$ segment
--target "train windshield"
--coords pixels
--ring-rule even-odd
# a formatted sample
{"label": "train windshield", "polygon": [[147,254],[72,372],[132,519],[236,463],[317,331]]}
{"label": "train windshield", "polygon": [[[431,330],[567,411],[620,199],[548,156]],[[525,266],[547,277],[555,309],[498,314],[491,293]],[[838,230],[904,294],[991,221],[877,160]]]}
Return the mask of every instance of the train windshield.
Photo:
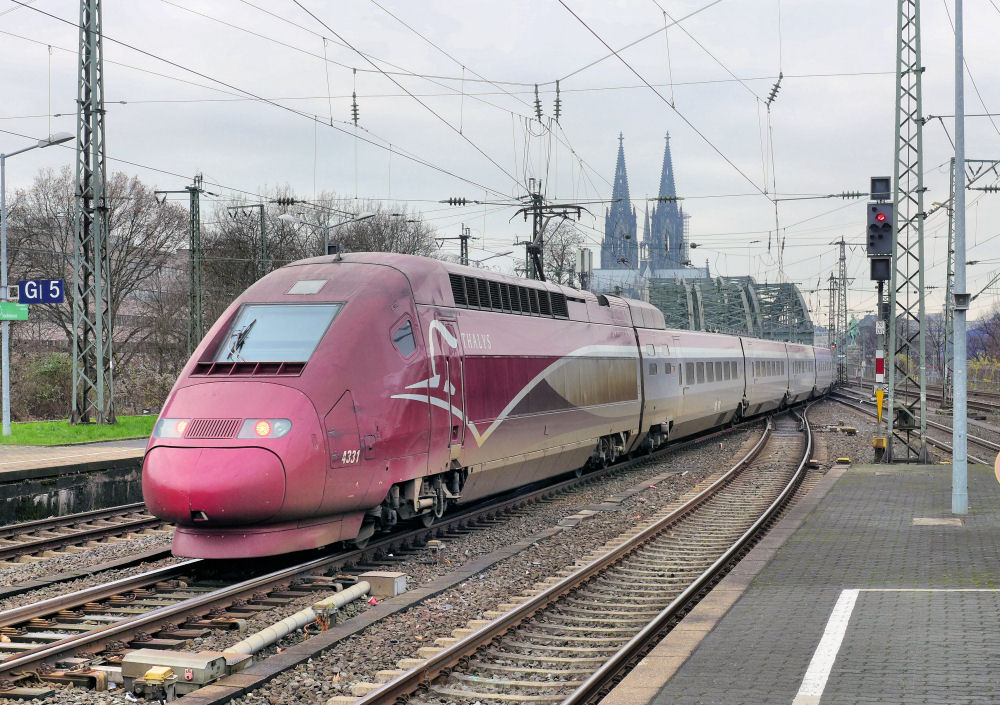
{"label": "train windshield", "polygon": [[332,304],[247,304],[242,306],[214,358],[216,362],[307,362],[343,304]]}

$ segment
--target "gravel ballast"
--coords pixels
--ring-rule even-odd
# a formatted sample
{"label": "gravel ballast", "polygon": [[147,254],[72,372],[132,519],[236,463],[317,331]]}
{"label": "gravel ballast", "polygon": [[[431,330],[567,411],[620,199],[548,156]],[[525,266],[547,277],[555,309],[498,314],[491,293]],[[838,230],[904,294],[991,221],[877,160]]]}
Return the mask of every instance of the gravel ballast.
{"label": "gravel ballast", "polygon": [[[429,583],[452,569],[533,536],[584,508],[599,509],[594,515],[543,540],[529,544],[525,550],[404,611],[391,615],[342,641],[321,656],[277,676],[265,686],[234,701],[242,705],[277,705],[281,703],[323,703],[332,695],[349,695],[352,684],[375,681],[377,671],[395,669],[397,660],[414,657],[418,648],[432,645],[437,637],[451,637],[451,632],[563,569],[591,550],[642,522],[730,467],[760,435],[756,425],[684,450],[670,452],[662,458],[498,518],[488,527],[443,539],[444,546],[438,554],[423,548],[391,562],[384,569],[406,573],[409,589]],[[840,457],[847,456],[855,462],[870,462],[872,423],[862,414],[830,401],[814,405],[809,417],[815,428],[842,423],[858,428],[856,437],[837,431],[819,431],[816,456],[824,472]],[[191,650],[222,650],[238,640],[312,604],[325,593],[316,593],[252,617],[244,634],[219,631],[192,643]],[[0,604],[4,609],[139,571],[137,567],[90,577],[13,598]],[[120,688],[106,693],[61,689],[43,703],[127,703]],[[614,508],[598,507],[609,497],[623,493],[667,472],[671,474],[614,504]],[[370,609],[368,602],[357,601],[342,612],[342,620]],[[280,649],[303,639],[298,632],[278,644]],[[274,646],[263,653],[274,653]]]}

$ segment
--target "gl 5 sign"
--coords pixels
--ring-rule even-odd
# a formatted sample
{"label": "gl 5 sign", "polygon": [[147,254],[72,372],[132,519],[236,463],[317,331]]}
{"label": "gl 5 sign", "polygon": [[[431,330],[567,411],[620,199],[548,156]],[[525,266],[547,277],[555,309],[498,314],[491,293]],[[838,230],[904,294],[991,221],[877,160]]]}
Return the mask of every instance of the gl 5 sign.
{"label": "gl 5 sign", "polygon": [[25,304],[44,303],[42,304],[61,303],[65,302],[65,289],[64,280],[60,279],[53,280],[22,280],[18,282],[18,302]]}

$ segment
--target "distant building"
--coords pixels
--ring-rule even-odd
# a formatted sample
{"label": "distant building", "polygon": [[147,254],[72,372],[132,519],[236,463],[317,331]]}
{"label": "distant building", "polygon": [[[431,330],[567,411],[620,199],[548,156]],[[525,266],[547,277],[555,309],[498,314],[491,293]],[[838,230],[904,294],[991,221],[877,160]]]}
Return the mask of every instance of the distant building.
{"label": "distant building", "polygon": [[604,238],[601,247],[601,268],[593,270],[590,289],[600,293],[612,293],[645,299],[648,279],[680,279],[710,277],[707,262],[704,269],[692,267],[689,258],[688,231],[688,217],[678,205],[668,133],[660,178],[659,198],[651,210],[647,205],[644,213],[641,243],[638,236],[636,211],[631,202],[623,144],[624,135],[620,134],[611,206],[606,209]]}

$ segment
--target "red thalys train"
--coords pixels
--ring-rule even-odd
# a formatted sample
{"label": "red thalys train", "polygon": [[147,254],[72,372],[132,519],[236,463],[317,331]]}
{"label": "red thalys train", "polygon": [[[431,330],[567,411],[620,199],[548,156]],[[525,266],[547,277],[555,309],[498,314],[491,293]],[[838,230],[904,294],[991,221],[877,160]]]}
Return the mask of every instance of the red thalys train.
{"label": "red thalys train", "polygon": [[300,261],[270,273],[241,295],[215,324],[187,364],[164,406],[143,459],[143,493],[150,512],[177,525],[173,546],[176,555],[213,558],[262,556],[313,548],[344,540],[360,542],[401,520],[439,518],[449,507],[636,451],[826,393],[834,382],[830,350],[742,337],[665,329],[663,315],[651,305],[413,256],[362,253]]}

